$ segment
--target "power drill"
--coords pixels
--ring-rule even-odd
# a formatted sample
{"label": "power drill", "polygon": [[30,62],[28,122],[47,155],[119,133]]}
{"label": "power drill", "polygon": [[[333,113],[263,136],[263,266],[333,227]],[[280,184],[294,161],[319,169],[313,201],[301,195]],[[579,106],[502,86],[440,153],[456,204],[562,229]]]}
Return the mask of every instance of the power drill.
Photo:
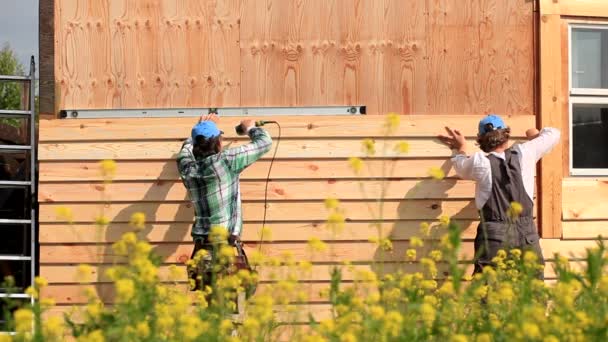
{"label": "power drill", "polygon": [[[246,133],[244,127],[240,124],[238,124],[235,128],[236,133],[239,135],[245,135]],[[258,120],[260,121],[255,121],[255,127],[260,127],[270,123],[276,123],[276,121],[268,121]]]}

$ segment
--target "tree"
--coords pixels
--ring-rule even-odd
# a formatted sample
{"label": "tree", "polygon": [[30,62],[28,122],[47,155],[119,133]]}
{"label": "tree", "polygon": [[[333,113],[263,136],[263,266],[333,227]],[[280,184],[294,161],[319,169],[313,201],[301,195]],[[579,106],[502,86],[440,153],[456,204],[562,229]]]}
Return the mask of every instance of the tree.
{"label": "tree", "polygon": [[[23,86],[21,83],[11,82],[0,82],[0,110],[17,110],[22,108],[22,94]],[[14,52],[11,48],[9,44],[5,44],[3,48],[0,51],[0,75],[24,75],[24,67],[18,60]],[[16,127],[19,127],[20,123],[18,119],[5,119],[1,118],[0,123]]]}

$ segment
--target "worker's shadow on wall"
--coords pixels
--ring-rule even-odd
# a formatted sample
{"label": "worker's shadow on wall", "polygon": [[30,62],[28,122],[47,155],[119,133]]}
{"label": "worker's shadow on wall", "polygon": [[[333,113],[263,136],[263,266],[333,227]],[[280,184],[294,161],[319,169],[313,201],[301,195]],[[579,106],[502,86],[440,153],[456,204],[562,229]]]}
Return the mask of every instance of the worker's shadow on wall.
{"label": "worker's shadow on wall", "polygon": [[[411,273],[422,271],[421,265],[417,262],[406,262],[406,251],[410,248],[409,239],[414,236],[422,238],[425,246],[417,249],[417,260],[427,255],[432,249],[437,249],[440,237],[448,231],[444,229],[431,229],[431,235],[427,237],[422,236],[419,225],[420,209],[414,202],[421,200],[430,201],[424,211],[430,210],[436,219],[445,214],[442,211],[443,204],[450,200],[449,190],[453,188],[459,180],[455,178],[446,178],[439,180],[428,178],[420,181],[415,187],[408,191],[398,206],[398,219],[392,226],[386,235],[393,243],[393,251],[387,251],[377,248],[374,254],[372,269],[380,280],[385,275],[400,271],[404,273]],[[469,213],[475,210],[474,202],[472,201],[451,216],[451,220],[464,230],[470,226],[474,221]],[[438,262],[438,278],[445,278],[447,270],[447,265]],[[447,176],[452,166],[451,160],[446,160],[440,167]],[[425,220],[431,223],[437,219]],[[475,195],[472,192],[471,197]]]}
{"label": "worker's shadow on wall", "polygon": [[[110,223],[105,232],[102,260],[103,266],[99,268],[97,292],[102,301],[107,303],[113,299],[113,292],[108,279],[103,273],[115,263],[124,263],[129,261],[118,257],[112,248],[112,244],[120,239],[127,232],[136,230],[125,222],[129,222],[132,215],[137,212],[142,212],[146,214],[146,220],[145,227],[137,233],[138,240],[153,241],[151,253],[160,257],[162,263],[175,263],[182,260],[181,256],[175,260],[168,260],[174,254],[189,232],[192,224],[191,222],[184,222],[184,217],[193,217],[191,205],[187,194],[182,201],[171,201],[166,199],[171,186],[158,186],[167,183],[182,186],[181,182],[175,182],[174,177],[177,167],[174,154],[171,160],[166,162],[154,185],[151,185],[141,200],[123,209],[116,215],[114,220],[121,223]],[[173,219],[169,221],[159,220],[157,216],[159,208],[163,205],[170,205],[173,204],[180,205]],[[168,227],[161,239],[151,235],[155,225],[167,225]],[[185,258],[191,257],[188,253]]]}

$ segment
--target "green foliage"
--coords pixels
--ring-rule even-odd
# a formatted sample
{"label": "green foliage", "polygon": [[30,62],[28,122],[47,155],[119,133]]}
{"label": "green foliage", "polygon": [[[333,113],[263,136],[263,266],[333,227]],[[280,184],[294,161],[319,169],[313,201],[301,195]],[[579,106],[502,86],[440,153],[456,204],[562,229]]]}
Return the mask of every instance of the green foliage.
{"label": "green foliage", "polygon": [[[18,110],[22,108],[21,101],[22,91],[23,87],[21,83],[13,82],[0,82],[0,109],[11,110]],[[0,51],[0,75],[24,75],[24,68],[18,60],[14,52],[7,43]],[[0,124],[4,124],[16,127],[20,127],[20,120],[11,118],[0,118]]]}

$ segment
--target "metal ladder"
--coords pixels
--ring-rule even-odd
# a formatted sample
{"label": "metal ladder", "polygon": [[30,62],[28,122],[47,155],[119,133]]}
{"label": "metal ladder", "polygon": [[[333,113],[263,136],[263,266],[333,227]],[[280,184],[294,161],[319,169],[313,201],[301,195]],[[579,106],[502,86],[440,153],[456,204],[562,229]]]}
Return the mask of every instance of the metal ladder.
{"label": "metal ladder", "polygon": [[[0,232],[5,232],[9,225],[19,226],[20,229],[29,229],[29,241],[22,241],[24,250],[22,254],[0,254],[0,263],[19,261],[23,262],[25,269],[29,264],[29,270],[23,270],[24,274],[30,273],[27,283],[21,285],[22,290],[18,293],[0,293],[0,298],[19,298],[32,301],[35,300],[25,293],[25,288],[31,285],[37,272],[36,263],[36,205],[37,201],[36,176],[36,141],[35,88],[35,63],[34,56],[31,57],[29,76],[0,75],[0,81],[16,83],[21,83],[25,93],[26,85],[29,85],[28,96],[29,110],[12,110],[0,108],[0,118],[29,119],[29,145],[0,145],[0,153],[7,155],[25,152],[26,157],[29,161],[29,166],[24,174],[24,179],[20,180],[8,179],[0,179],[0,189],[15,189],[24,191],[24,208],[29,207],[29,219],[26,214],[23,219],[0,218]],[[22,239],[26,240],[27,232],[23,230]],[[29,254],[25,247],[29,242]],[[0,237],[0,245],[4,239]]]}

